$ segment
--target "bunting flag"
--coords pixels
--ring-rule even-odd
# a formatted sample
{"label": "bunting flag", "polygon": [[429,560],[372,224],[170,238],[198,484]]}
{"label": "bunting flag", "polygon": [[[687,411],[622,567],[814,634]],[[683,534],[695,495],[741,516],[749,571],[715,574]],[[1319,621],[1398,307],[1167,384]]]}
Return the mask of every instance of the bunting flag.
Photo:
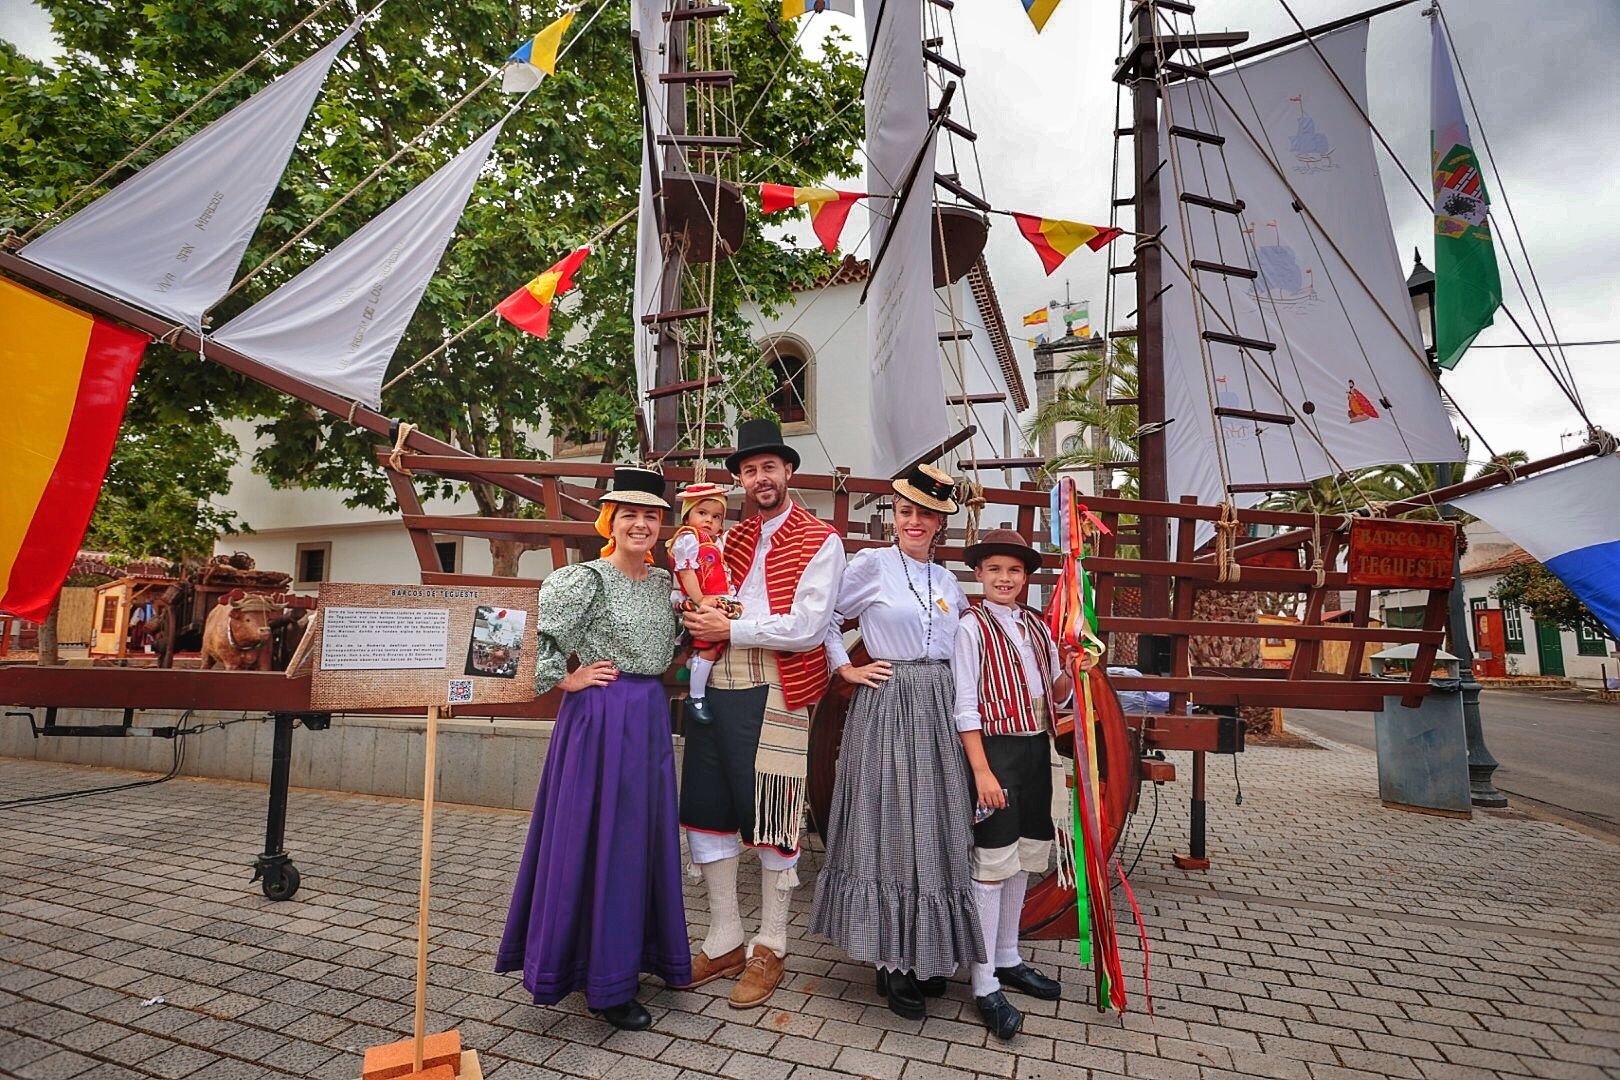
{"label": "bunting flag", "polygon": [[855,15],[854,0],[781,0],[781,10],[783,19],[793,19],[803,15],[825,11],[835,11],[850,15]]}
{"label": "bunting flag", "polygon": [[1022,0],[1023,7],[1038,33],[1042,31],[1046,23],[1057,7],[1061,0]]}
{"label": "bunting flag", "polygon": [[776,184],[765,183],[760,185],[761,211],[770,214],[801,206],[809,206],[812,228],[829,254],[836,252],[840,236],[854,203],[868,196],[864,193],[847,192],[818,187],[802,188]]}
{"label": "bunting flag", "polygon": [[544,28],[518,48],[508,57],[503,72],[502,90],[506,93],[525,93],[538,87],[546,76],[554,75],[562,36],[573,20],[576,11],[570,9],[558,19]]}
{"label": "bunting flag", "polygon": [[1023,325],[1027,326],[1040,325],[1045,325],[1048,321],[1048,308],[1044,306],[1023,316]]}
{"label": "bunting flag", "polygon": [[0,324],[8,329],[0,338],[0,381],[8,396],[7,421],[0,425],[0,610],[36,622],[44,621],[62,586],[85,533],[105,475],[136,372],[149,339],[146,335],[95,318],[0,278]]}
{"label": "bunting flag", "polygon": [[358,32],[362,19],[356,21],[305,61],[25,247],[19,253],[31,262],[198,330],[205,312],[225,295],[303,131],[308,116],[338,54]]}
{"label": "bunting flag", "polygon": [[1479,332],[1493,323],[1493,314],[1502,302],[1502,289],[1488,217],[1489,201],[1461,105],[1439,16],[1431,16],[1432,32],[1431,82],[1432,148],[1435,231],[1435,344],[1438,365],[1452,370]]}
{"label": "bunting flag", "polygon": [[1014,212],[1013,216],[1022,234],[1035,249],[1043,264],[1046,274],[1050,275],[1075,251],[1082,245],[1096,252],[1124,233],[1118,228],[1090,225],[1058,219],[1049,219]]}
{"label": "bunting flag", "polygon": [[575,288],[573,277],[591,250],[588,245],[575,250],[510,295],[497,306],[496,312],[514,326],[542,339],[548,336],[553,299]]}

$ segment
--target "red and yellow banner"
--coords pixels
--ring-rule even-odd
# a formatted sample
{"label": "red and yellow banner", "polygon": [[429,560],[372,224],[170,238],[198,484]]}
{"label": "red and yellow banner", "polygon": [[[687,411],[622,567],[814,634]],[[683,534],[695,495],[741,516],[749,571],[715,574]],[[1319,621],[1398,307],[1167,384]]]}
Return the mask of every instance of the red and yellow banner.
{"label": "red and yellow banner", "polygon": [[765,183],[760,185],[761,211],[770,214],[800,206],[809,206],[813,230],[829,253],[836,253],[840,236],[854,203],[867,197],[866,193],[855,193],[815,187],[803,188],[777,184]]}
{"label": "red and yellow banner", "polygon": [[63,583],[85,533],[107,469],[135,375],[149,338],[143,334],[99,320],[2,278],[0,283],[0,382],[8,397],[7,421],[0,424],[0,611],[43,622]]}
{"label": "red and yellow banner", "polygon": [[1014,217],[1021,232],[1036,250],[1049,276],[1065,259],[1082,245],[1096,252],[1122,234],[1122,230],[1111,227],[1097,226],[1057,219],[1048,219],[1015,212]]}
{"label": "red and yellow banner", "polygon": [[553,300],[574,288],[573,276],[592,250],[587,245],[572,252],[517,290],[499,304],[496,309],[500,316],[519,328],[537,337],[546,338],[548,334]]}

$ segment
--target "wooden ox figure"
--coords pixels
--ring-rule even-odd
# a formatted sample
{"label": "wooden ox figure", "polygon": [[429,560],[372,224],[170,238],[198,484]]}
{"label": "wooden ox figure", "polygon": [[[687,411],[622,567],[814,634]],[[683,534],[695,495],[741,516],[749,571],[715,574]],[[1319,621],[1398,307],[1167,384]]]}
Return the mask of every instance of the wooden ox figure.
{"label": "wooden ox figure", "polygon": [[202,647],[204,669],[220,666],[228,670],[253,670],[268,671],[272,669],[272,640],[271,621],[281,610],[266,597],[233,589],[209,612],[204,629]]}

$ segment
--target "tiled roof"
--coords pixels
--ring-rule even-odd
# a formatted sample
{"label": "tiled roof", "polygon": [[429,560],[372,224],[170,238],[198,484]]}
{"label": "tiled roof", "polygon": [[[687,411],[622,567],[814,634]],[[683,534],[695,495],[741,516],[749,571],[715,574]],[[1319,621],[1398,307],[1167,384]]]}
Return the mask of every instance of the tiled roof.
{"label": "tiled roof", "polygon": [[845,255],[841,263],[831,272],[822,276],[806,286],[795,291],[806,292],[832,286],[859,283],[868,279],[870,275],[870,261],[863,259],[858,259],[853,255]]}
{"label": "tiled roof", "polygon": [[1010,393],[1014,411],[1021,412],[1028,408],[1029,400],[1022,374],[1013,351],[999,300],[982,253],[968,272],[967,281],[978,308],[985,320],[985,325],[992,347]]}
{"label": "tiled roof", "polygon": [[1508,552],[1477,565],[1463,568],[1462,577],[1473,577],[1499,573],[1515,565],[1537,561],[1529,553],[1518,547],[1514,547]]}

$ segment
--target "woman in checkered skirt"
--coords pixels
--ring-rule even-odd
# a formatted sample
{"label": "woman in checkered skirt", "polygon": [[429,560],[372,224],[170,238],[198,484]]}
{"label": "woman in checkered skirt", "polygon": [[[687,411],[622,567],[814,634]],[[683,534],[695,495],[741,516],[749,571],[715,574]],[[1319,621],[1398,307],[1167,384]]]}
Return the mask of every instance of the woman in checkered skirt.
{"label": "woman in checkered skirt", "polygon": [[[844,729],[826,841],[827,860],[817,879],[811,930],[832,940],[854,959],[877,965],[877,988],[897,1015],[914,1020],[925,1016],[924,997],[943,994],[945,978],[961,964],[984,960],[969,863],[974,816],[970,780],[953,720],[954,687],[949,665],[958,621],[969,606],[953,575],[932,560],[948,516],[957,510],[950,476],[924,464],[894,482],[896,545],[861,552],[849,562],[839,593],[838,613],[826,640],[830,668],[856,688]],[[857,618],[872,663],[851,665],[839,629],[844,618]]]}

